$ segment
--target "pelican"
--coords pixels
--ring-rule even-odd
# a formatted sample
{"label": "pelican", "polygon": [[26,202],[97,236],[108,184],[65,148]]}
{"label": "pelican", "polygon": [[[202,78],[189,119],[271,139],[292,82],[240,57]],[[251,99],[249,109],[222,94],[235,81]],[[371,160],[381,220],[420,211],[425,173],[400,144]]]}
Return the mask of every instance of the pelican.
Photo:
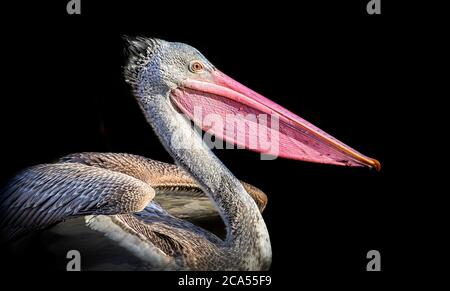
{"label": "pelican", "polygon": [[[365,156],[294,114],[222,73],[197,50],[186,44],[142,37],[127,38],[128,62],[124,71],[125,78],[149,123],[177,165],[172,165],[129,154],[109,153],[80,153],[68,155],[52,163],[33,166],[17,174],[4,189],[0,201],[0,222],[8,241],[15,241],[39,230],[54,228],[81,218],[84,226],[99,234],[106,240],[135,256],[145,270],[268,270],[271,264],[272,252],[269,234],[261,213],[267,201],[266,195],[256,187],[239,181],[213,153],[199,133],[193,128],[192,123],[225,141],[259,152],[291,159],[327,164],[380,169],[380,162]],[[251,146],[249,141],[255,134],[246,132],[243,139],[238,137],[239,132],[225,130],[228,120],[225,115],[237,116],[242,113],[265,114],[276,119],[271,123],[261,123],[265,132],[256,131],[256,135],[271,135],[270,144],[276,144],[277,153],[271,147]],[[226,233],[223,238],[191,222],[200,217],[211,217],[217,212],[226,227]],[[224,117],[225,123],[220,127],[202,123],[209,113]],[[200,107],[201,115],[195,112]],[[190,146],[183,145],[187,140]]]}

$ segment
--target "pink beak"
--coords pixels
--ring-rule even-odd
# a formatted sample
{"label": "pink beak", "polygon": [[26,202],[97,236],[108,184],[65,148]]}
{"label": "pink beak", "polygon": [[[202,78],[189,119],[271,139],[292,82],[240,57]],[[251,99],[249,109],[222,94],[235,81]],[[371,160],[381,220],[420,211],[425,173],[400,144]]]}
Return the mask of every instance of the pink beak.
{"label": "pink beak", "polygon": [[[171,92],[171,99],[178,109],[188,116],[197,126],[223,140],[245,148],[269,155],[311,162],[358,167],[364,166],[380,170],[381,166],[377,160],[365,156],[298,116],[261,95],[246,87],[216,69],[212,74],[212,79],[207,81],[192,79],[186,79],[181,86]],[[221,117],[221,121],[211,125],[211,115]],[[244,126],[236,126],[237,122],[245,120]],[[196,114],[196,110],[200,110],[200,114]],[[256,118],[248,118],[244,116],[251,116]],[[259,118],[264,115],[265,119]]]}

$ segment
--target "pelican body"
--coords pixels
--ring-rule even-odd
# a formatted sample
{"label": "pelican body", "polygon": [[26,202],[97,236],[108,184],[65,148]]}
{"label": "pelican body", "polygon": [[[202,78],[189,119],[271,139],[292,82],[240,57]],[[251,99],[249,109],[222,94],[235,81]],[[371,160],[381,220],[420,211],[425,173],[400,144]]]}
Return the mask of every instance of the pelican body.
{"label": "pelican body", "polygon": [[[225,130],[225,126],[208,129],[202,122],[205,114],[212,113],[222,116],[229,114],[233,116],[243,112],[269,115],[278,119],[276,124],[258,124],[268,133],[276,133],[276,137],[268,140],[277,145],[277,155],[281,157],[319,163],[380,169],[378,161],[367,157],[327,134],[310,123],[235,81],[218,70],[199,52],[189,45],[148,38],[127,38],[129,58],[125,71],[125,78],[149,123],[177,165],[172,165],[129,154],[107,153],[78,153],[64,157],[53,163],[33,166],[17,174],[4,189],[0,201],[0,222],[9,243],[14,242],[38,231],[60,226],[76,219],[82,219],[84,225],[135,256],[146,270],[268,270],[271,264],[272,252],[269,234],[261,213],[267,201],[266,195],[254,186],[239,181],[212,152],[199,135],[193,132],[191,121],[225,141],[273,156],[273,147],[251,146],[249,141],[254,133],[244,133],[244,139],[238,137],[239,132]],[[197,219],[209,219],[217,214],[225,225],[226,232],[223,238],[193,223]],[[204,114],[195,115],[196,107],[200,107]],[[189,140],[189,148],[182,145]]]}

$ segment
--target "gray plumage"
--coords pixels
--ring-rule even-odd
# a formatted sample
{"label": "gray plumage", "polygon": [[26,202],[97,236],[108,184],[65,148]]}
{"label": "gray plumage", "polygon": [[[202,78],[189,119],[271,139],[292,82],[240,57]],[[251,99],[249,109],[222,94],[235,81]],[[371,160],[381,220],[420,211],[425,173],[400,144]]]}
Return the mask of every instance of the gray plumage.
{"label": "gray plumage", "polygon": [[[128,154],[117,154],[85,153],[69,155],[52,164],[34,166],[19,173],[8,185],[0,199],[0,223],[12,240],[27,233],[78,217],[85,217],[88,226],[102,233],[140,258],[148,269],[193,270],[256,270],[267,269],[271,262],[271,249],[269,236],[260,211],[265,207],[266,197],[262,192],[253,186],[241,183],[206,146],[200,137],[192,133],[189,122],[175,110],[168,98],[168,94],[179,86],[184,78],[193,74],[187,69],[191,60],[201,60],[207,70],[215,70],[214,66],[196,50],[188,45],[153,39],[137,38],[128,40],[129,62],[125,69],[125,77],[146,117],[163,144],[179,166],[167,164]],[[206,211],[206,218],[217,212],[226,225],[227,233],[224,240],[186,220],[195,216],[195,210],[188,207],[189,201],[206,201],[205,197],[214,204],[202,204]],[[180,144],[189,139],[194,147],[186,149]],[[158,204],[158,193],[161,193],[161,202],[165,209]]]}

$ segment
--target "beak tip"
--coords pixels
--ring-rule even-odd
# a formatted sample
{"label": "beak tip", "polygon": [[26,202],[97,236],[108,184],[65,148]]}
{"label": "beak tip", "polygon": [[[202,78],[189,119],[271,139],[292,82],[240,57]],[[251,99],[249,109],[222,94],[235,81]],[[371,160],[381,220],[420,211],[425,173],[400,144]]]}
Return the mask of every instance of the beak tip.
{"label": "beak tip", "polygon": [[377,160],[372,158],[371,161],[371,166],[378,172],[380,172],[381,168],[381,163]]}

